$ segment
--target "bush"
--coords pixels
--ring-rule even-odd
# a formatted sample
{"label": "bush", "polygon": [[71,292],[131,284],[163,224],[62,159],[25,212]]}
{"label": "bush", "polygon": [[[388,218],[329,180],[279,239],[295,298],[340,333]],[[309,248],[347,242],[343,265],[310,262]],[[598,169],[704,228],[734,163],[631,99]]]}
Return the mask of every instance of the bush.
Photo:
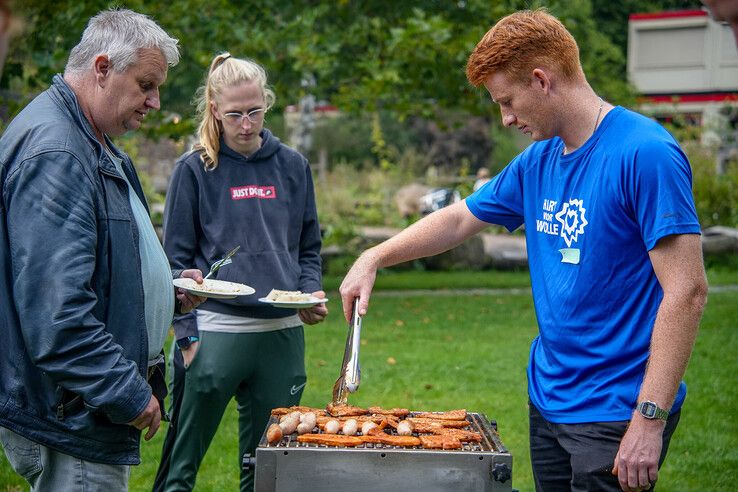
{"label": "bush", "polygon": [[727,166],[724,174],[717,174],[716,156],[714,151],[705,148],[696,143],[683,145],[689,157],[693,172],[693,190],[697,212],[700,223],[703,228],[718,225],[733,227],[738,227],[738,164],[732,163]]}

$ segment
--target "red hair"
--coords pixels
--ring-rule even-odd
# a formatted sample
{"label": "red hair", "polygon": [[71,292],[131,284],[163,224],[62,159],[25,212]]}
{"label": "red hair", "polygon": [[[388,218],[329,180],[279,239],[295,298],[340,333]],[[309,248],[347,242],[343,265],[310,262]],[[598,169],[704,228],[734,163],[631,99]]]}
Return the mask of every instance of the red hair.
{"label": "red hair", "polygon": [[501,72],[517,80],[527,80],[532,69],[545,67],[554,70],[566,80],[575,80],[584,76],[579,59],[579,51],[576,41],[562,23],[544,9],[520,11],[507,16],[496,23],[483,37],[476,46],[468,60],[466,68],[466,76],[470,83],[477,87],[481,85],[494,73]]}

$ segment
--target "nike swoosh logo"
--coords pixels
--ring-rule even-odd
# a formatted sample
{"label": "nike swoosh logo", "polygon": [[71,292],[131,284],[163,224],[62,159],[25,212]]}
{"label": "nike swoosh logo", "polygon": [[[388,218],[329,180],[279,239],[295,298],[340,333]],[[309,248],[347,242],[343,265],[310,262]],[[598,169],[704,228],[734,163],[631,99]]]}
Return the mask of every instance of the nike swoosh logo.
{"label": "nike swoosh logo", "polygon": [[290,394],[293,395],[297,394],[301,389],[305,387],[306,383],[296,386],[294,385],[291,387]]}

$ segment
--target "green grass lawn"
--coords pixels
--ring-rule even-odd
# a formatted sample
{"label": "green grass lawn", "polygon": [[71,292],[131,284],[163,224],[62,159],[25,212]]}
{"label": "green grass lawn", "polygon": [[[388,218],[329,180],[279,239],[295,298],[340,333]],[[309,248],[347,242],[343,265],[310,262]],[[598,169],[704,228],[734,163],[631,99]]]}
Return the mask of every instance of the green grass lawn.
{"label": "green grass lawn", "polygon": [[[528,286],[527,272],[466,272],[434,273],[410,271],[384,274],[378,278],[377,290],[362,328],[362,381],[360,390],[350,399],[352,404],[406,407],[415,410],[444,410],[458,408],[483,413],[498,423],[499,434],[513,456],[513,486],[522,491],[533,491],[528,450],[525,370],[530,342],[537,332],[532,302],[529,294],[388,296],[378,291],[385,289],[410,288],[495,288]],[[738,370],[738,292],[711,293],[687,375],[689,394],[659,482],[660,491],[733,491],[738,480],[738,393],[735,376]],[[340,300],[336,291],[340,278],[326,280],[332,314],[324,324],[306,328],[308,382],[302,404],[321,407],[329,401],[341,361],[347,326],[340,314]],[[239,458],[237,451],[235,406],[231,404],[201,468],[197,491],[237,490]],[[163,428],[151,442],[142,443],[142,465],[132,470],[130,491],[150,491],[164,435]],[[12,473],[3,455],[0,459],[0,492],[27,490],[22,481]],[[719,283],[738,284],[734,273],[721,275]]]}

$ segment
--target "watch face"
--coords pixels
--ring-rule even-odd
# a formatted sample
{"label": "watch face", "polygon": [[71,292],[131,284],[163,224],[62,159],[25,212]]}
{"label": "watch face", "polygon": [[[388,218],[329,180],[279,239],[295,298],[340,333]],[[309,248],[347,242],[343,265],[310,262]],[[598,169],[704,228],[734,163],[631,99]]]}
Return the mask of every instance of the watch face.
{"label": "watch face", "polygon": [[650,419],[654,418],[656,414],[656,406],[654,403],[650,402],[644,402],[640,405],[642,405],[641,410],[642,415]]}

